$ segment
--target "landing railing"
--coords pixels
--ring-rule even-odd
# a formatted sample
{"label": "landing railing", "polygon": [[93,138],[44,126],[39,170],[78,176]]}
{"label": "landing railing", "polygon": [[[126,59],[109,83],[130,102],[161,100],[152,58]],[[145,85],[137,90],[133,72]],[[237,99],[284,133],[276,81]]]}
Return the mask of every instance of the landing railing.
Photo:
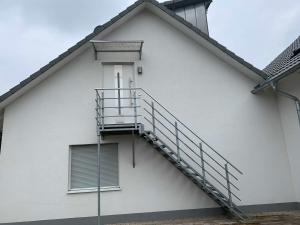
{"label": "landing railing", "polygon": [[96,108],[97,116],[96,116],[98,132],[105,132],[105,125],[119,125],[122,130],[122,125],[131,124],[133,129],[138,129],[138,125],[142,124],[145,131],[150,131],[154,135],[161,139],[169,148],[173,150],[177,158],[179,164],[181,160],[189,163],[190,166],[202,176],[204,187],[206,182],[212,185],[227,197],[230,205],[236,200],[240,200],[236,193],[239,189],[237,185],[239,175],[243,175],[241,171],[194,132],[154,98],[141,88],[115,88],[109,89],[96,89]]}

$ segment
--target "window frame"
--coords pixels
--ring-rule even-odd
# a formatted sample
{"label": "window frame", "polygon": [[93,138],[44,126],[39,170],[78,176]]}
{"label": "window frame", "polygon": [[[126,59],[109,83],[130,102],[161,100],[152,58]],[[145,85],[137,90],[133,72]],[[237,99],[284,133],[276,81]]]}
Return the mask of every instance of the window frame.
{"label": "window frame", "polygon": [[[69,145],[68,156],[68,185],[67,192],[68,194],[85,193],[97,192],[98,190],[98,188],[96,187],[82,188],[71,188],[71,178],[72,152],[72,147],[85,146],[90,146],[92,145],[97,146],[97,144],[95,143],[93,144],[79,144]],[[118,186],[112,186],[100,187],[100,191],[103,192],[113,191],[117,191],[121,190],[120,185],[120,175],[119,156],[119,143],[113,142],[109,142],[105,143],[101,143],[101,146],[105,145],[116,144],[117,146],[118,166]]]}

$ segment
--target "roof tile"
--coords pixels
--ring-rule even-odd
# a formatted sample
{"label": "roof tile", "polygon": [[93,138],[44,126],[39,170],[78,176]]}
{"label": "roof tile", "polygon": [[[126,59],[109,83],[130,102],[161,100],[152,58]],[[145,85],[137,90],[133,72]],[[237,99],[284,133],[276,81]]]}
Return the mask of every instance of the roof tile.
{"label": "roof tile", "polygon": [[300,53],[294,55],[294,51],[300,49],[300,36],[287,48],[277,57],[266,67],[263,71],[269,75],[269,77],[270,77],[281,74],[294,67],[300,64]]}

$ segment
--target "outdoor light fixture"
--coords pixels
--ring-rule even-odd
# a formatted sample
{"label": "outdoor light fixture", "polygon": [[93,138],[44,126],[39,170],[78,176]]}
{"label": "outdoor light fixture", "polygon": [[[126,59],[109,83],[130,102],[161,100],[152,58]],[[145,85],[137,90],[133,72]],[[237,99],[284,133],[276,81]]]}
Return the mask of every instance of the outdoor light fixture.
{"label": "outdoor light fixture", "polygon": [[138,68],[137,66],[137,71],[140,76],[143,72],[142,69],[142,68],[140,65]]}

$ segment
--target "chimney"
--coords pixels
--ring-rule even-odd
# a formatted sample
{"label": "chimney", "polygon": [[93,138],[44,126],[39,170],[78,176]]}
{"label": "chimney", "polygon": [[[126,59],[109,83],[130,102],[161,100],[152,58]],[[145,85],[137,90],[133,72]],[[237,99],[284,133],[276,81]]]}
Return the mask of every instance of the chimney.
{"label": "chimney", "polygon": [[209,35],[207,18],[207,14],[208,8],[212,1],[213,0],[173,0],[161,3],[162,4],[169,9],[173,11],[178,15],[198,28],[203,32]]}

